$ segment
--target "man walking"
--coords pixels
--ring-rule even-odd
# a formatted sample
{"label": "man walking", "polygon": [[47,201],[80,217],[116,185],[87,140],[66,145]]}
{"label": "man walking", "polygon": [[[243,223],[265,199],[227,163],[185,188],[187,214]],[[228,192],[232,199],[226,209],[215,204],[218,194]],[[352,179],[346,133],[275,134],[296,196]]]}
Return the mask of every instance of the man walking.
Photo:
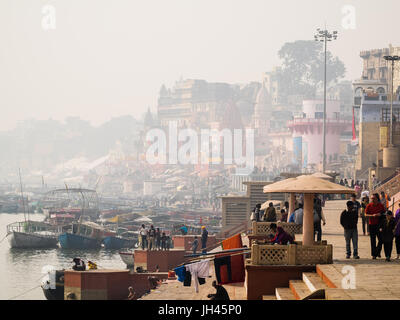
{"label": "man walking", "polygon": [[[370,239],[371,243],[371,255],[374,260],[377,257],[381,257],[381,252],[383,243],[382,242],[382,236],[379,230],[380,222],[385,210],[385,209],[381,202],[380,204],[379,193],[374,193],[371,198],[372,202],[368,204],[365,210],[365,215],[369,220]],[[376,245],[376,238],[378,238],[378,245]]]}
{"label": "man walking", "polygon": [[347,201],[347,210],[343,211],[340,218],[340,222],[344,229],[344,233],[346,244],[346,258],[350,260],[351,254],[351,249],[350,240],[353,244],[353,259],[359,259],[358,252],[358,232],[357,230],[358,214],[354,206],[353,201]]}

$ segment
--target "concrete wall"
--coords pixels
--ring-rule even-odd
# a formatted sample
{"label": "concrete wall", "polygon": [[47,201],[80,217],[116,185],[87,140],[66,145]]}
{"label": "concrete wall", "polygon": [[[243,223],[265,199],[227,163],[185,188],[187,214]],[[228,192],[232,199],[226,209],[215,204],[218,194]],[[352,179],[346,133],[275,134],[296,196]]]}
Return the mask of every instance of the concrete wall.
{"label": "concrete wall", "polygon": [[[192,251],[191,247],[194,240],[195,235],[176,235],[172,237],[172,238],[174,245],[174,249],[176,249],[188,251]],[[216,237],[215,235],[209,235],[208,238],[207,243],[207,247],[209,247],[213,245],[217,242]],[[197,235],[199,244],[198,247],[197,252],[201,252],[201,235]]]}
{"label": "concrete wall", "polygon": [[247,264],[245,267],[246,271],[246,280],[245,284],[248,300],[262,300],[263,295],[275,295],[275,289],[280,287],[287,288],[289,287],[289,280],[302,280],[302,272],[315,272],[315,266],[255,266]]}
{"label": "concrete wall", "polygon": [[173,269],[178,265],[185,261],[184,255],[186,254],[185,250],[172,249],[172,250],[161,251],[137,250],[134,251],[134,271],[137,267],[141,267],[145,270],[151,271],[151,272],[155,271],[157,264],[161,272],[167,272]]}
{"label": "concrete wall", "polygon": [[139,297],[150,290],[150,285],[148,279],[149,276],[154,276],[160,279],[168,279],[168,273],[130,273],[129,270],[93,270],[80,272],[78,271],[69,270],[65,271],[64,282],[64,299],[67,299],[68,294],[73,293],[75,294],[76,300],[122,300],[127,299],[129,286],[132,286],[135,293]]}

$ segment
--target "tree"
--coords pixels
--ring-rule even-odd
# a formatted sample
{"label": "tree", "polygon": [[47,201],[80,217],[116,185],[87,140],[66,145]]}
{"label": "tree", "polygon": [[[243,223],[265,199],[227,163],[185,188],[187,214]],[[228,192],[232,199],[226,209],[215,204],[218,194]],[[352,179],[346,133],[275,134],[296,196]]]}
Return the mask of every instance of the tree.
{"label": "tree", "polygon": [[[279,57],[283,60],[281,70],[278,74],[280,93],[283,98],[289,95],[302,95],[308,98],[314,98],[318,88],[323,85],[324,77],[324,43],[306,40],[300,40],[293,42],[284,44],[278,53]],[[333,57],[332,53],[327,50],[327,86],[332,85],[338,82],[338,80],[344,76],[345,72],[345,67],[342,61],[337,57]]]}

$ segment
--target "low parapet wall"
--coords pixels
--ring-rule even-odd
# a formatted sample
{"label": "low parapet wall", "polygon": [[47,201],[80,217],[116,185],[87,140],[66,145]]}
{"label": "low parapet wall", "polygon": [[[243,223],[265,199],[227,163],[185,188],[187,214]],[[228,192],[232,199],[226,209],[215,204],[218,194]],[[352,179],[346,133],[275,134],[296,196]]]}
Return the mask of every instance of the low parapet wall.
{"label": "low parapet wall", "polygon": [[170,250],[158,250],[134,250],[134,268],[141,267],[145,270],[152,272],[156,270],[157,264],[160,272],[167,272],[173,269],[178,265],[185,261],[185,250],[174,249]]}
{"label": "low parapet wall", "polygon": [[71,299],[76,300],[123,300],[127,299],[129,293],[127,288],[132,287],[137,297],[141,296],[150,290],[149,276],[153,276],[159,279],[168,279],[168,273],[159,272],[155,273],[132,273],[128,270],[99,270],[77,271],[70,270],[64,272],[64,299],[67,300]]}

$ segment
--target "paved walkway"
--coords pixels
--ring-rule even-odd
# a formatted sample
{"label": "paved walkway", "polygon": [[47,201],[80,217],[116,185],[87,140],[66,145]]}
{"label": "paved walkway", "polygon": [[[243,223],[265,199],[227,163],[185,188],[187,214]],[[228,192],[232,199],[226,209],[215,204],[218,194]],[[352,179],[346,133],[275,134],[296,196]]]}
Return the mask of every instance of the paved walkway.
{"label": "paved walkway", "polygon": [[[387,262],[383,259],[372,260],[370,253],[370,241],[369,236],[363,236],[362,232],[361,219],[359,219],[358,232],[359,230],[358,248],[360,260],[346,259],[345,243],[342,226],[340,224],[340,215],[346,205],[346,200],[337,200],[327,202],[324,211],[327,223],[322,229],[322,239],[333,245],[333,265],[326,265],[326,267],[331,268],[335,274],[335,285],[341,289],[341,283],[344,276],[342,272],[344,266],[349,265],[355,267],[356,283],[356,288],[360,290],[343,290],[340,294],[336,291],[337,299],[400,299],[400,277],[395,276],[400,273],[400,260],[392,260],[392,262]],[[199,286],[199,293],[195,292],[194,287],[184,287],[182,283],[177,281],[172,281],[167,284],[163,284],[158,288],[142,298],[144,300],[162,300],[166,299],[179,300],[208,300],[207,294],[211,293],[215,293],[215,289],[210,285],[215,278],[213,264],[210,264],[211,278],[206,280],[206,284]],[[232,300],[240,299],[246,299],[243,283],[233,285],[224,285],[228,292]],[[396,258],[396,250],[394,244],[393,249],[392,258]],[[302,235],[296,235],[296,240],[302,241]]]}

